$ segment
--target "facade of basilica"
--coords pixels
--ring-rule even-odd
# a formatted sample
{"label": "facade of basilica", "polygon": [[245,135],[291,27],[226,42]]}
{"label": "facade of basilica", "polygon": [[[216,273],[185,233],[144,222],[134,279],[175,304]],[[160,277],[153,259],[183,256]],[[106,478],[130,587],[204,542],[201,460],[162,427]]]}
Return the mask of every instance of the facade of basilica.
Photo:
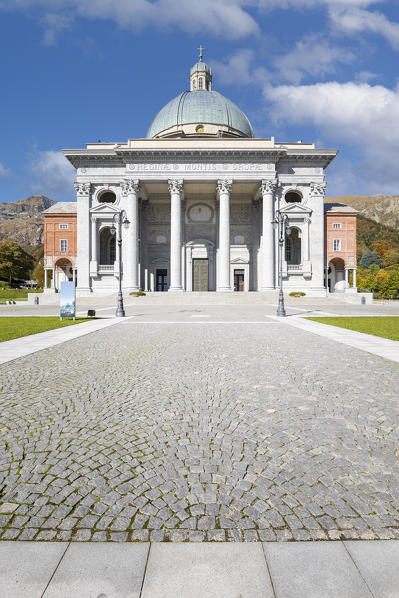
{"label": "facade of basilica", "polygon": [[52,286],[56,290],[61,280],[76,280],[78,295],[114,293],[118,285],[118,248],[112,226],[115,213],[124,209],[128,223],[122,230],[123,290],[128,291],[270,291],[278,286],[277,237],[274,222],[277,210],[288,215],[290,232],[285,239],[283,266],[284,287],[288,291],[299,290],[313,296],[320,296],[348,285],[348,272],[356,267],[356,213],[349,208],[325,204],[325,170],[338,152],[333,149],[316,149],[313,143],[278,143],[273,139],[255,139],[249,119],[234,103],[212,89],[212,73],[201,57],[190,72],[190,88],[169,102],[153,119],[146,139],[130,139],[125,143],[89,143],[84,149],[64,150],[66,157],[76,169],[76,202],[55,203],[45,214],[45,271],[53,271]]}

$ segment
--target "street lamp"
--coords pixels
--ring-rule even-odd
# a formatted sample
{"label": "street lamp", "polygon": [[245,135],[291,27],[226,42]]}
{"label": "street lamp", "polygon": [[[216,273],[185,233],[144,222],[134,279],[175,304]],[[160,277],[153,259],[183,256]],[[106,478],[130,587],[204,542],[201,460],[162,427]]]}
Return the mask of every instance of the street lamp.
{"label": "street lamp", "polygon": [[120,211],[115,213],[113,219],[113,224],[110,230],[111,234],[116,235],[116,239],[118,246],[118,251],[119,257],[118,261],[119,279],[119,284],[118,299],[117,304],[116,317],[125,317],[125,312],[123,303],[122,286],[122,224],[127,229],[130,223],[128,219],[125,210]]}
{"label": "street lamp", "polygon": [[273,226],[278,232],[278,256],[279,278],[279,296],[277,312],[277,316],[282,317],[286,317],[286,313],[284,304],[283,285],[283,251],[285,235],[290,235],[291,231],[288,225],[288,217],[286,213],[281,213],[281,210],[276,210],[276,219],[272,221]]}

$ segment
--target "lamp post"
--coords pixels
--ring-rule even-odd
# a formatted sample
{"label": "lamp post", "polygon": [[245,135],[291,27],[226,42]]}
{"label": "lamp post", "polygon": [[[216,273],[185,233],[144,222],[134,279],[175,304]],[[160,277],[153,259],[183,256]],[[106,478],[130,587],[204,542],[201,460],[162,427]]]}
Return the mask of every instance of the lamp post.
{"label": "lamp post", "polygon": [[277,312],[277,316],[282,317],[286,317],[286,313],[284,304],[283,283],[283,251],[285,235],[290,235],[290,228],[288,225],[288,217],[286,213],[281,213],[281,210],[276,210],[276,219],[272,221],[273,226],[278,230],[278,256],[279,278],[279,295]]}
{"label": "lamp post", "polygon": [[128,219],[125,210],[120,211],[115,213],[113,219],[113,224],[111,228],[111,233],[116,235],[116,239],[118,246],[118,252],[119,256],[118,261],[119,281],[118,300],[117,302],[116,317],[125,317],[125,312],[123,303],[122,286],[122,223],[126,229],[130,223]]}

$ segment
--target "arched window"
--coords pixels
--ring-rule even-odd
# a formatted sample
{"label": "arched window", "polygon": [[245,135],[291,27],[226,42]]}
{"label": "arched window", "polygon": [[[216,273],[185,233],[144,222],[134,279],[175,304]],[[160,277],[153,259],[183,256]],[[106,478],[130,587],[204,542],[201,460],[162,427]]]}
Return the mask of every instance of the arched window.
{"label": "arched window", "polygon": [[199,89],[203,89],[203,78],[201,78],[203,77],[199,78]]}
{"label": "arched window", "polygon": [[286,203],[301,203],[302,199],[302,195],[299,192],[295,191],[288,191],[290,192],[286,193],[285,198]]}
{"label": "arched window", "polygon": [[192,88],[195,89],[196,89],[196,83],[195,78],[192,82]]}
{"label": "arched window", "polygon": [[301,264],[301,245],[300,230],[294,227],[291,229],[290,236],[286,235],[285,242],[285,257],[287,264],[293,265],[297,265]]}
{"label": "arched window", "polygon": [[101,230],[100,237],[100,261],[101,265],[110,265],[114,264],[116,258],[116,254],[115,235],[112,235],[108,227]]}
{"label": "arched window", "polygon": [[99,203],[114,203],[116,200],[116,196],[114,192],[110,191],[104,191],[99,195],[98,200]]}

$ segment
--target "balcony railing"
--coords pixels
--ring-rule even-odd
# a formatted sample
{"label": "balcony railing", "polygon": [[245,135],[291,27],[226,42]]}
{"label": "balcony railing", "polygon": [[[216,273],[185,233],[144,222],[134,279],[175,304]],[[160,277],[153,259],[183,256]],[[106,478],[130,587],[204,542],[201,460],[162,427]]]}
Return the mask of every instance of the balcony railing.
{"label": "balcony railing", "polygon": [[101,263],[98,267],[98,271],[101,272],[114,272],[114,265],[112,264],[108,265],[101,265]]}
{"label": "balcony railing", "polygon": [[288,272],[293,271],[302,271],[303,269],[303,265],[301,264],[287,264]]}

